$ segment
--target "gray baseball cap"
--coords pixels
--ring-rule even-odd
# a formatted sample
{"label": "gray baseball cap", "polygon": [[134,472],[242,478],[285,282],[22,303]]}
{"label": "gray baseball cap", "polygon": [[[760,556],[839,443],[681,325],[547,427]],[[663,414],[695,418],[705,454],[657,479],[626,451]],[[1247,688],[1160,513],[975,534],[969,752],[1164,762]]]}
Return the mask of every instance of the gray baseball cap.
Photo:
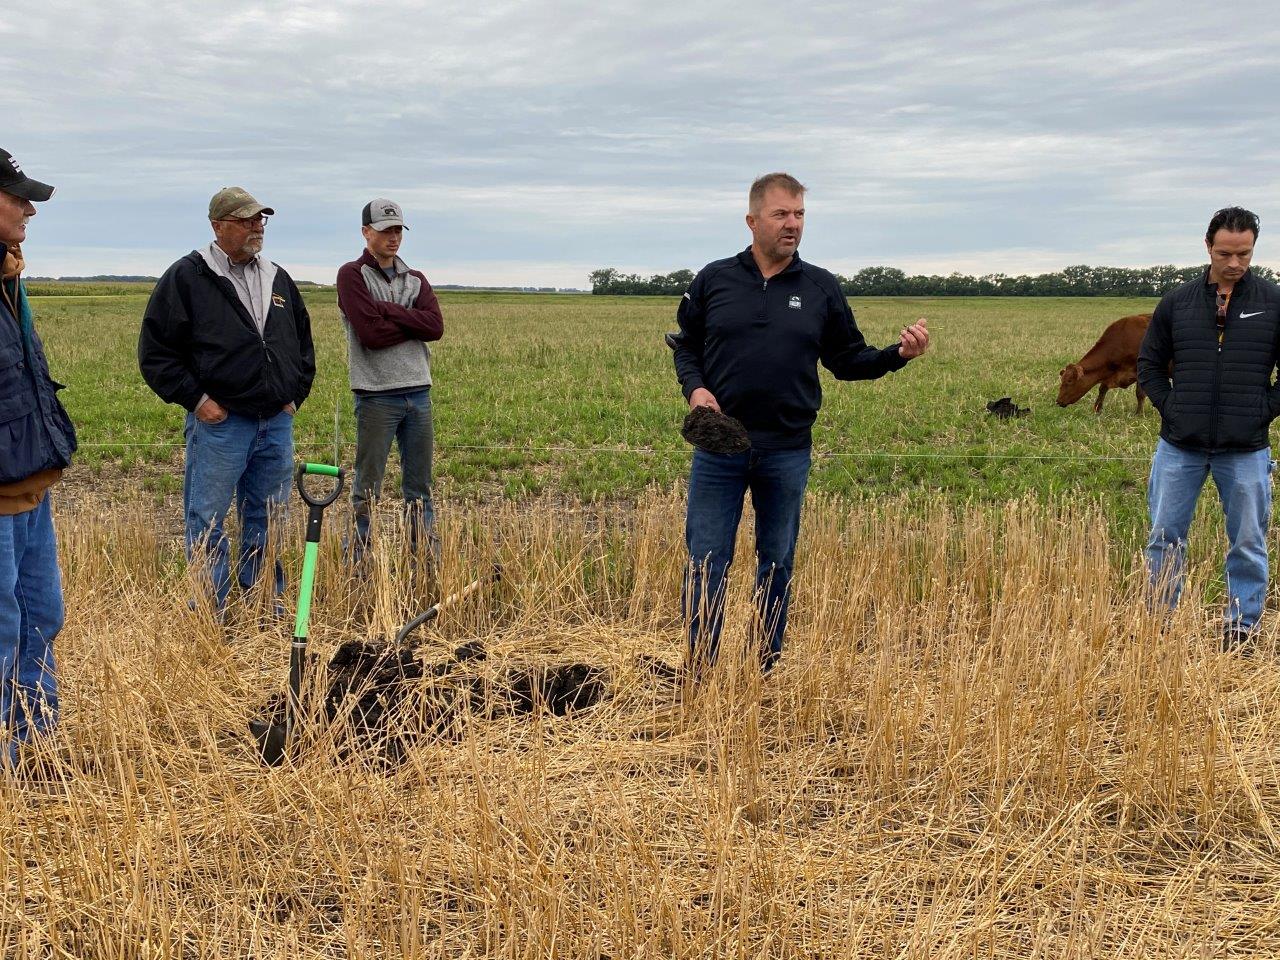
{"label": "gray baseball cap", "polygon": [[362,224],[380,232],[392,226],[401,226],[404,230],[409,228],[404,224],[402,208],[391,200],[383,198],[376,198],[364,206],[362,213]]}
{"label": "gray baseball cap", "polygon": [[260,203],[242,187],[225,187],[216,193],[211,199],[209,206],[209,220],[238,219],[252,217],[259,214],[274,215],[275,210]]}

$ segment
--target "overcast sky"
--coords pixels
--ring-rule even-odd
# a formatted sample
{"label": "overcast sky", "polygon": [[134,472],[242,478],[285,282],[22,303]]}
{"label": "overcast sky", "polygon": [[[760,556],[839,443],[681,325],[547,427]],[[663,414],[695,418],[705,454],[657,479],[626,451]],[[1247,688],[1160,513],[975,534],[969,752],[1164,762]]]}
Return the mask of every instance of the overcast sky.
{"label": "overcast sky", "polygon": [[411,229],[402,254],[437,283],[587,286],[588,271],[604,265],[645,274],[701,265],[746,246],[745,188],[760,173],[786,169],[809,186],[803,256],[844,274],[877,263],[922,272],[1039,272],[1077,263],[1129,265],[1200,262],[1206,220],[1217,207],[1240,202],[1263,217],[1258,262],[1280,262],[1280,156],[1280,18],[1273,5],[1148,2],[837,4],[542,2],[326,2],[175,4],[119,0],[20,2],[0,16],[6,131],[0,138],[28,174],[58,187],[31,226],[26,254],[31,274],[157,273],[208,237],[207,200],[222,185],[241,184],[278,212],[268,228],[266,253],[300,279],[331,282],[338,264],[359,254],[359,208],[376,195],[400,201]]}

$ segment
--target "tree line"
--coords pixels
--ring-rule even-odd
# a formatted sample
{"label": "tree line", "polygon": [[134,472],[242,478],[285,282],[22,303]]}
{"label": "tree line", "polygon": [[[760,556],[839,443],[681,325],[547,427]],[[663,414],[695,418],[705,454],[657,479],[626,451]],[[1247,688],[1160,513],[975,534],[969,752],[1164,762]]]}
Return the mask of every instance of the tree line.
{"label": "tree line", "polygon": [[[1139,297],[1158,296],[1202,274],[1205,266],[1176,267],[1172,265],[1132,268],[1078,265],[1057,272],[1014,276],[999,273],[974,276],[958,273],[947,275],[909,275],[897,268],[880,266],[868,267],[849,277],[835,274],[842,290],[848,296],[1114,296]],[[632,295],[681,296],[694,278],[693,271],[686,269],[645,277],[635,274],[625,274],[610,266],[590,273],[591,293],[598,295]],[[1277,280],[1277,273],[1268,267],[1253,266],[1254,273],[1270,280]]]}

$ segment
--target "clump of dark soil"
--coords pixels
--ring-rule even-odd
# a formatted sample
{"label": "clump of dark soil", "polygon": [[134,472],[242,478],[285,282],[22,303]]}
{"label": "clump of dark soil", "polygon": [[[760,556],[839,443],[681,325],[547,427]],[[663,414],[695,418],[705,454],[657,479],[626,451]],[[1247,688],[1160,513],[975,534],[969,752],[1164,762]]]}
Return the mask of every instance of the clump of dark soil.
{"label": "clump of dark soil", "polygon": [[487,659],[487,651],[482,641],[472,640],[459,645],[453,652],[453,658],[456,662],[475,661],[481,661]]}
{"label": "clump of dark soil", "polygon": [[707,452],[721,454],[737,454],[749,450],[751,445],[746,429],[740,421],[706,406],[699,406],[692,409],[684,418],[681,434],[691,444]]}
{"label": "clump of dark soil", "polygon": [[[447,660],[424,662],[416,648],[398,648],[383,641],[352,640],[342,644],[324,668],[312,655],[307,671],[324,670],[326,681],[322,710],[326,722],[342,724],[339,752],[344,759],[355,754],[388,767],[402,763],[411,745],[424,739],[459,740],[465,733],[463,720],[469,716],[527,715],[542,710],[561,717],[596,704],[607,695],[607,671],[585,663],[509,667],[490,680],[474,671],[489,655],[481,641],[469,641],[456,648]],[[285,723],[286,699],[283,694],[270,698],[260,715],[274,723]]]}
{"label": "clump of dark soil", "polygon": [[1025,417],[1031,412],[1029,408],[1020,407],[1013,403],[1011,397],[1004,397],[986,404],[989,413],[1003,420]]}
{"label": "clump of dark soil", "polygon": [[605,693],[604,671],[585,663],[572,663],[553,667],[537,667],[514,670],[506,674],[502,682],[512,713],[525,714],[543,708],[557,716],[563,716],[573,711],[584,709],[597,703]]}

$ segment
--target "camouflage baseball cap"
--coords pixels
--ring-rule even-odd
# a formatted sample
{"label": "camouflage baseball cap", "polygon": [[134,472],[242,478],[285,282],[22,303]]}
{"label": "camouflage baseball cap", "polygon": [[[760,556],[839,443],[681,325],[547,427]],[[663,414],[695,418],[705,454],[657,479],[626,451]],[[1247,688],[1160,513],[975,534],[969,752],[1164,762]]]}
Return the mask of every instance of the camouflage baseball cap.
{"label": "camouflage baseball cap", "polygon": [[274,210],[261,204],[242,187],[225,187],[216,193],[211,199],[209,206],[209,220],[237,219],[252,217],[259,214],[274,215]]}

